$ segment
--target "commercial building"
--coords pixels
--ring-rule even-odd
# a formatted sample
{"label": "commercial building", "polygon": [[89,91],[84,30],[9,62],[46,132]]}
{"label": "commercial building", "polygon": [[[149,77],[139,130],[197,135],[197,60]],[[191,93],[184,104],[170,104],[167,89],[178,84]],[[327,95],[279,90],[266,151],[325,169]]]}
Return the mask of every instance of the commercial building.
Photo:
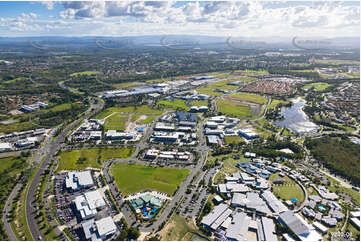
{"label": "commercial building", "polygon": [[103,198],[98,190],[94,190],[96,191],[91,191],[84,194],[76,197],[73,201],[74,204],[76,209],[80,215],[83,220],[91,218],[95,216],[97,212],[97,209],[101,209],[105,207],[107,205],[106,204]]}
{"label": "commercial building", "polygon": [[8,152],[13,150],[13,148],[11,144],[9,143],[0,143],[0,152]]}
{"label": "commercial building", "polygon": [[91,171],[82,171],[80,172],[68,172],[66,176],[65,181],[66,188],[72,191],[81,190],[79,189],[88,188],[94,186],[94,183],[92,178]]}
{"label": "commercial building", "polygon": [[37,137],[27,137],[27,138],[19,140],[14,144],[15,146],[15,147],[19,148],[23,148],[35,145],[35,142],[39,141]]}
{"label": "commercial building", "polygon": [[110,217],[106,217],[96,221],[92,219],[83,223],[82,222],[82,226],[84,234],[85,239],[89,240],[94,241],[106,240],[107,238],[115,233],[116,233],[117,228],[112,218]]}
{"label": "commercial building", "polygon": [[106,140],[113,140],[111,141],[120,140],[129,140],[134,139],[136,135],[135,133],[131,133],[119,132],[115,130],[109,130],[106,132],[105,139]]}
{"label": "commercial building", "polygon": [[259,138],[259,134],[256,133],[250,129],[239,129],[238,133],[241,137],[245,137],[244,138],[249,140],[250,139],[254,139]]}

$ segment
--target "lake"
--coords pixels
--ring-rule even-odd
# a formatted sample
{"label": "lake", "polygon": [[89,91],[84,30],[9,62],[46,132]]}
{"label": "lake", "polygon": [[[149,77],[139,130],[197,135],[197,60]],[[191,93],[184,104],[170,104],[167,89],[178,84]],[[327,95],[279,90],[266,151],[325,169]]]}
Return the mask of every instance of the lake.
{"label": "lake", "polygon": [[316,132],[319,128],[315,123],[311,122],[306,114],[302,109],[304,106],[306,102],[299,98],[298,99],[292,100],[293,104],[291,107],[282,107],[281,110],[281,115],[285,118],[274,122],[274,124],[279,127],[286,128],[287,128],[293,132],[302,134],[305,133],[312,133]]}

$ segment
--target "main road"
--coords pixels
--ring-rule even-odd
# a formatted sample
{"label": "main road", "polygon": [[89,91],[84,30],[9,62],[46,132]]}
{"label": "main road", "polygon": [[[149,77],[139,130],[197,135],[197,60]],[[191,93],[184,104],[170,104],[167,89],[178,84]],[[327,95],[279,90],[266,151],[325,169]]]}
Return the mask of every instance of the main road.
{"label": "main road", "polygon": [[46,169],[55,155],[60,149],[62,144],[65,140],[66,136],[70,131],[84,120],[88,118],[92,115],[101,110],[104,106],[103,100],[97,99],[96,103],[91,103],[91,104],[88,110],[84,112],[82,117],[72,123],[62,130],[60,134],[53,139],[55,132],[59,127],[53,130],[51,134],[45,142],[43,146],[45,148],[44,152],[38,152],[38,155],[35,155],[34,159],[32,164],[36,166],[40,163],[40,166],[32,180],[30,185],[27,190],[26,199],[26,220],[32,236],[34,240],[42,240],[41,233],[38,226],[36,218],[37,212],[36,203],[35,205],[37,187],[38,187],[41,177],[42,172]]}

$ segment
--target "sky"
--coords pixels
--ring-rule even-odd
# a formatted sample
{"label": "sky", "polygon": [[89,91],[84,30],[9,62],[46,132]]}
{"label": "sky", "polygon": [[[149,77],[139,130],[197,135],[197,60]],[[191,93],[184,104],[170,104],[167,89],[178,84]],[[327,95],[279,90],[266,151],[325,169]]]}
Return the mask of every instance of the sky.
{"label": "sky", "polygon": [[47,1],[30,2],[0,1],[0,36],[4,37],[55,36],[112,36],[116,37],[140,35],[160,35],[169,34],[192,35],[227,36],[242,37],[277,38],[291,38],[295,36],[307,36],[328,38],[339,37],[360,37],[360,3],[356,1],[341,2],[329,1],[260,1],[256,0],[232,1],[109,1],[59,1],[55,2]]}

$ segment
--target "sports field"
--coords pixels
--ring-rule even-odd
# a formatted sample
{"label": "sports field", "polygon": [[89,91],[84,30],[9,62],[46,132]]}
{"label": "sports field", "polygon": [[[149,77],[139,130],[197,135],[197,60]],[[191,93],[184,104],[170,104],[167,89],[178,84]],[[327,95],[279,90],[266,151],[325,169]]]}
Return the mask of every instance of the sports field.
{"label": "sports field", "polygon": [[125,125],[128,119],[129,119],[128,116],[125,116],[118,113],[115,114],[107,118],[105,123],[104,128],[105,131],[109,130],[113,130],[124,131],[125,129]]}
{"label": "sports field", "polygon": [[88,167],[97,168],[101,168],[101,163],[106,160],[114,158],[125,158],[130,157],[134,150],[130,148],[109,148],[105,149],[97,148],[93,148],[89,149],[77,149],[69,151],[62,151],[58,156],[59,161],[59,165],[56,171],[67,170],[80,170],[84,169]]}
{"label": "sports field", "polygon": [[229,115],[241,118],[247,117],[250,118],[252,117],[251,112],[252,114],[252,110],[250,106],[248,105],[243,104],[239,102],[228,100],[220,100],[217,102],[218,112],[221,112],[222,114]]}
{"label": "sports field", "polygon": [[172,196],[173,194],[187,176],[190,170],[184,169],[178,169],[158,167],[150,167],[141,165],[137,165],[121,163],[116,163],[112,168],[112,174],[114,178],[118,188],[120,192],[125,195],[130,194],[144,190],[148,189],[166,193]]}
{"label": "sports field", "polygon": [[246,101],[259,104],[265,104],[267,103],[267,99],[264,97],[259,95],[248,93],[234,93],[230,95],[229,96],[229,97],[237,99],[237,100]]}
{"label": "sports field", "polygon": [[294,181],[286,176],[285,177],[281,177],[277,174],[279,173],[275,173],[270,176],[269,181],[272,183],[274,179],[285,179],[285,183],[280,185],[273,184],[272,186],[272,190],[273,194],[283,200],[289,200],[292,198],[296,198],[301,204],[304,200],[304,194],[300,186]]}

